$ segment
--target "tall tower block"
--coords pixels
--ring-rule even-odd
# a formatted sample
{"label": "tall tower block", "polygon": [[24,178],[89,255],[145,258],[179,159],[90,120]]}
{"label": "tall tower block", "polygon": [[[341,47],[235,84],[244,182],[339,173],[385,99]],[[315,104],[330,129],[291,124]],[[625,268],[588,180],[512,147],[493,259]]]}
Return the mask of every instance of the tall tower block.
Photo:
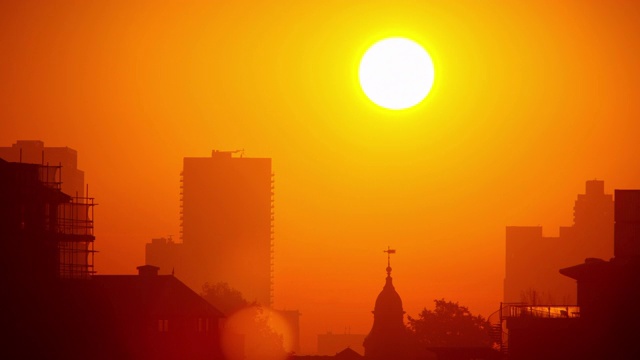
{"label": "tall tower block", "polygon": [[270,158],[246,158],[242,156],[233,156],[233,152],[218,151],[214,150],[211,157],[205,158],[188,157],[184,159],[182,178],[182,239],[184,251],[184,271],[176,270],[189,286],[199,292],[204,283],[227,282],[231,286],[241,291],[247,300],[270,306],[272,302],[272,279],[273,221],[273,177]]}

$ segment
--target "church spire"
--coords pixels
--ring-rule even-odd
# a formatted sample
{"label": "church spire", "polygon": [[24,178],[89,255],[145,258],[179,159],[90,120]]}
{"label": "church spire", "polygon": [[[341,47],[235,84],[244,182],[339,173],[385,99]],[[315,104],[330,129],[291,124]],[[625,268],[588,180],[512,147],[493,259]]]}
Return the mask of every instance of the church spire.
{"label": "church spire", "polygon": [[365,339],[363,343],[365,350],[365,359],[374,360],[405,360],[412,359],[409,353],[410,341],[403,319],[404,313],[401,298],[393,286],[391,275],[390,255],[396,253],[396,249],[391,249],[389,245],[383,252],[387,254],[388,261],[386,270],[387,274],[385,285],[376,299],[373,314],[374,317],[372,329]]}
{"label": "church spire", "polygon": [[390,276],[392,269],[390,265],[390,255],[396,253],[396,250],[394,249],[390,249],[390,247],[389,245],[387,250],[383,250],[384,253],[387,253],[388,257],[388,265],[386,269],[388,277],[390,277]]}

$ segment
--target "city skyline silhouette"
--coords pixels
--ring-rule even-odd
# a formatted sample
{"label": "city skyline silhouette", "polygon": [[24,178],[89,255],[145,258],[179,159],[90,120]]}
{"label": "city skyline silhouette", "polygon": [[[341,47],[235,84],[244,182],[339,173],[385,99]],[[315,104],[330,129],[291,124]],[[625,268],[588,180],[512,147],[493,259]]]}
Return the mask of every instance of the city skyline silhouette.
{"label": "city skyline silhouette", "polygon": [[[373,320],[373,302],[380,291],[384,267],[381,251],[389,246],[399,251],[393,267],[394,282],[407,315],[415,316],[442,297],[469,307],[471,313],[489,317],[504,300],[506,227],[539,226],[545,239],[560,238],[561,227],[571,226],[576,195],[585,193],[585,181],[604,181],[603,193],[640,188],[640,169],[637,165],[640,107],[636,105],[640,72],[636,64],[640,48],[640,5],[628,0],[609,5],[595,1],[517,3],[463,1],[452,4],[406,1],[296,3],[239,1],[230,3],[196,1],[159,4],[142,0],[87,3],[6,1],[0,5],[0,148],[35,139],[45,146],[76,151],[75,169],[83,173],[80,189],[96,199],[94,268],[98,275],[136,275],[136,267],[145,264],[145,245],[163,237],[180,242],[180,175],[186,158],[208,158],[213,150],[244,150],[244,157],[270,159],[275,180],[273,232],[273,308],[300,311],[300,353],[315,353],[319,334],[369,334]],[[393,36],[412,38],[428,50],[436,69],[433,87],[426,99],[414,108],[396,112],[379,108],[364,96],[357,81],[357,65],[365,50],[376,40]],[[56,167],[63,161],[44,151],[44,162]],[[181,279],[181,268],[163,270]],[[42,163],[42,154],[33,153],[30,161]]]}

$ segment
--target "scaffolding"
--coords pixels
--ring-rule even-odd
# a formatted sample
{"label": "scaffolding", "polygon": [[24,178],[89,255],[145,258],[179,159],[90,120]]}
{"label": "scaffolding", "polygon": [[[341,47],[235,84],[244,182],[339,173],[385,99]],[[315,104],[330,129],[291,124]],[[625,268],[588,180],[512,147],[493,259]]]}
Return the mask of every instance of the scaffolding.
{"label": "scaffolding", "polygon": [[69,202],[59,204],[57,214],[57,226],[56,230],[59,259],[58,263],[59,269],[59,277],[65,279],[84,279],[89,278],[91,274],[95,273],[94,266],[94,242],[95,238],[93,232],[94,198],[77,196],[72,198]]}
{"label": "scaffolding", "polygon": [[[94,247],[93,220],[95,203],[94,198],[88,197],[88,185],[85,196],[69,196],[67,201],[46,206],[46,230],[52,232],[57,245],[58,259],[58,277],[64,279],[85,279],[95,272],[94,267]],[[47,164],[39,165],[39,180],[44,186],[61,192],[62,179],[62,165],[51,165]]]}
{"label": "scaffolding", "polygon": [[38,174],[40,182],[47,187],[53,189],[57,190],[61,190],[62,183],[61,179],[62,165],[49,165],[48,163],[45,165],[43,164],[38,167]]}

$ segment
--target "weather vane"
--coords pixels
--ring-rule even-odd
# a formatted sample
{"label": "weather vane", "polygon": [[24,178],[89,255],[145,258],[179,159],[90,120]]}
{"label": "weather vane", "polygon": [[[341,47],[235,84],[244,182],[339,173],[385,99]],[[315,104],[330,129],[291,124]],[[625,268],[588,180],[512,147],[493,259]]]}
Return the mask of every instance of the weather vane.
{"label": "weather vane", "polygon": [[396,250],[394,249],[390,249],[390,247],[389,245],[387,250],[383,250],[384,253],[387,253],[388,257],[388,260],[387,273],[389,277],[392,269],[390,266],[390,255],[396,253]]}

